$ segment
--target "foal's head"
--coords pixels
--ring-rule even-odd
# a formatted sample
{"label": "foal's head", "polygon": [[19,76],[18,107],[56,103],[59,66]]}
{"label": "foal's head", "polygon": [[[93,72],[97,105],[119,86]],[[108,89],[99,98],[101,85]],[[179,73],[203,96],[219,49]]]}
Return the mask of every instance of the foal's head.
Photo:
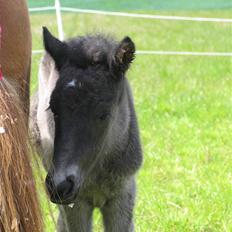
{"label": "foal's head", "polygon": [[43,32],[45,49],[55,61],[56,68],[59,74],[59,78],[52,93],[50,101],[50,108],[54,115],[55,127],[55,132],[53,162],[46,179],[47,186],[52,202],[65,204],[73,202],[82,178],[94,164],[99,154],[105,152],[106,142],[109,135],[110,128],[117,114],[117,109],[120,104],[124,88],[124,75],[133,59],[134,59],[135,45],[129,37],[125,37],[120,43],[116,42],[103,36],[92,36],[78,37],[67,42],[61,42],[56,38],[44,27]]}

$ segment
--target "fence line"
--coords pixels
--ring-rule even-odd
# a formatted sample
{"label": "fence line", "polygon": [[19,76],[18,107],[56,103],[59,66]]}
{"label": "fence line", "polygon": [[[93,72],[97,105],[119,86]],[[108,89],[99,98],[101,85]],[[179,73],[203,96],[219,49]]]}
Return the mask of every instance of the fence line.
{"label": "fence line", "polygon": [[[206,22],[217,22],[232,23],[232,19],[228,18],[215,18],[199,17],[179,16],[158,15],[148,14],[129,13],[123,12],[101,11],[99,10],[79,9],[77,8],[64,7],[60,7],[61,11],[70,12],[74,12],[90,14],[97,14],[106,15],[127,17],[142,18],[152,19],[169,20],[191,21]],[[30,13],[31,12],[42,11],[47,11],[54,10],[57,8],[53,6],[49,7],[29,8]]]}
{"label": "fence line", "polygon": [[32,50],[32,54],[34,55],[39,54],[41,54],[45,51],[43,50]]}
{"label": "fence line", "polygon": [[[120,12],[101,11],[97,10],[80,9],[74,8],[65,7],[61,7],[59,0],[55,0],[55,5],[53,6],[44,7],[30,8],[29,10],[30,12],[55,10],[56,14],[57,23],[59,39],[64,41],[64,35],[61,12],[73,12],[91,14],[95,14],[115,16],[125,17],[142,18],[149,19],[172,20],[190,21],[207,22],[223,22],[225,23],[232,22],[232,19],[218,18],[210,18],[196,17],[174,16],[153,15],[147,14],[128,13]],[[147,55],[173,55],[196,56],[217,56],[232,57],[232,52],[225,53],[227,52],[201,52],[179,51],[154,51],[148,50],[150,51],[137,51],[136,54]],[[43,50],[33,50],[31,54],[39,54],[43,53]]]}
{"label": "fence line", "polygon": [[228,52],[199,52],[181,51],[142,51],[138,50],[136,53],[136,54],[147,55],[176,55],[193,56],[217,56],[232,57],[232,53]]}
{"label": "fence line", "polygon": [[105,11],[95,10],[81,9],[65,7],[61,7],[62,12],[63,11],[72,12],[84,13],[91,14],[96,14],[114,16],[118,16],[127,17],[140,18],[153,19],[168,20],[172,20],[191,21],[210,22],[221,22],[232,23],[232,19],[218,18],[213,18],[195,17],[175,16],[154,15],[146,14],[129,13],[123,12],[117,12]]}
{"label": "fence line", "polygon": [[35,12],[44,11],[48,11],[55,10],[55,6],[49,6],[47,7],[41,7],[29,8],[29,12]]}

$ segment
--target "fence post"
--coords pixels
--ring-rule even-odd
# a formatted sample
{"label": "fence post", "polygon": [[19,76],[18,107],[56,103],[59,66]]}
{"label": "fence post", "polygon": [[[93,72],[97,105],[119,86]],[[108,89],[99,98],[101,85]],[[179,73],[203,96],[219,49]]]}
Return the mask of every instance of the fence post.
{"label": "fence post", "polygon": [[55,4],[56,16],[57,20],[58,34],[60,40],[63,41],[64,39],[64,34],[62,20],[61,11],[61,7],[60,2],[59,0],[55,0]]}

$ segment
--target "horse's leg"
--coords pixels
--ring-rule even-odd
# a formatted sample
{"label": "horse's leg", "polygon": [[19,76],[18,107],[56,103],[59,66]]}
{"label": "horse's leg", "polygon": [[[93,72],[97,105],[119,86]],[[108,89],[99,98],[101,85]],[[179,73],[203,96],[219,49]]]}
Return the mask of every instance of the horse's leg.
{"label": "horse's leg", "polygon": [[107,203],[101,210],[101,211],[103,215],[104,226],[105,232],[132,232],[134,231],[133,218],[133,212],[135,196],[135,189],[133,185],[132,187],[128,189],[126,188],[119,196],[112,200],[108,202]]}
{"label": "horse's leg", "polygon": [[91,205],[84,201],[79,201],[79,202],[75,204],[73,208],[72,208],[68,206],[64,206],[62,207],[62,211],[59,217],[58,226],[58,232],[91,232],[92,228],[92,220],[93,208]]}

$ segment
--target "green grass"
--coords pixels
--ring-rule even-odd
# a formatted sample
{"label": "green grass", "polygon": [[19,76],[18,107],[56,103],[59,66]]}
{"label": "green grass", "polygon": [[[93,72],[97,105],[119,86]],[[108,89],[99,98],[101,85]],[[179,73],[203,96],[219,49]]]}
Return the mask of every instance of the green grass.
{"label": "green grass", "polygon": [[[153,56],[143,55],[138,55],[128,75],[133,89],[136,108],[139,120],[144,153],[144,164],[138,175],[138,193],[135,211],[136,231],[140,232],[151,232],[155,231],[164,232],[200,231],[205,232],[232,231],[232,58],[214,57]],[[78,14],[64,14],[63,18],[66,37],[85,34],[91,32],[101,32],[113,34],[119,39],[126,35],[132,36],[139,50],[166,50],[199,51],[231,52],[232,24],[220,23],[164,21],[98,16]],[[33,49],[41,49],[41,26],[45,25],[56,34],[56,23],[54,15],[36,14],[31,16],[33,32]],[[225,11],[191,12],[152,12],[159,14],[165,14],[216,17],[231,17],[232,10]],[[49,214],[46,198],[43,194],[42,203],[45,212],[46,232],[54,231],[54,225]],[[32,73],[32,91],[36,90],[38,63],[41,56],[36,54],[33,58]],[[97,211],[95,216],[95,231],[101,231],[101,218]]]}

